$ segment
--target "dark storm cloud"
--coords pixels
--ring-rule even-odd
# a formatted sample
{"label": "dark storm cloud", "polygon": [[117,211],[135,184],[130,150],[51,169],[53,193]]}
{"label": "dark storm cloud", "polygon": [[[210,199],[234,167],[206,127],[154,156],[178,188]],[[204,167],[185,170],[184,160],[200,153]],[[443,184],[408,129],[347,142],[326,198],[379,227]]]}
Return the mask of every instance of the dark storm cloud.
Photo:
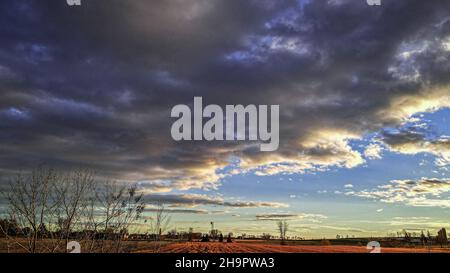
{"label": "dark storm cloud", "polygon": [[[229,156],[236,155],[242,159],[242,168],[256,170],[264,174],[301,171],[318,166],[353,167],[363,162],[361,156],[347,145],[347,140],[400,122],[410,113],[448,106],[448,61],[450,52],[445,45],[450,33],[450,3],[446,1],[383,1],[383,7],[366,6],[365,1],[198,1],[85,0],[81,7],[68,7],[64,1],[48,1],[19,0],[0,3],[0,170],[5,174],[35,166],[42,162],[58,166],[92,166],[102,175],[130,181],[140,180],[151,181],[156,191],[216,186],[221,176],[215,171],[228,165]],[[280,150],[274,153],[259,153],[242,143],[176,143],[170,139],[170,107],[180,103],[192,104],[194,94],[204,96],[204,104],[281,104]],[[418,100],[429,102],[425,106],[416,104]]]}

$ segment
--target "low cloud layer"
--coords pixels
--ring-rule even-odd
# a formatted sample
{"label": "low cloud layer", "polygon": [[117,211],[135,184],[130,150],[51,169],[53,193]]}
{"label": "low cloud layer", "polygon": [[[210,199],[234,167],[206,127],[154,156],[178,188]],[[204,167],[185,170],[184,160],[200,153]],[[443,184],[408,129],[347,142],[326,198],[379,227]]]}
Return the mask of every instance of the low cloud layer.
{"label": "low cloud layer", "polygon": [[[238,158],[239,162],[232,173],[253,172],[259,175],[320,171],[335,167],[350,168],[362,165],[366,160],[360,152],[351,147],[350,142],[388,126],[398,126],[415,113],[435,111],[450,106],[449,90],[450,56],[450,1],[398,0],[384,1],[381,7],[368,6],[365,1],[256,1],[220,0],[133,1],[111,0],[85,1],[81,7],[71,8],[62,1],[17,0],[0,3],[0,171],[3,178],[19,170],[28,170],[42,163],[63,168],[89,166],[97,170],[99,175],[126,181],[151,181],[154,192],[168,192],[174,189],[218,188],[222,178],[232,174],[220,172],[229,164],[230,158]],[[178,104],[192,104],[193,96],[203,96],[205,104],[280,104],[280,149],[275,152],[262,154],[254,143],[206,142],[174,142],[170,136],[170,108]],[[449,141],[437,140],[426,145],[415,143],[413,148],[401,146],[389,135],[385,140],[393,149],[405,151],[420,150],[448,159],[448,154],[441,154]],[[233,203],[201,199],[193,201],[230,206],[273,206],[265,203]],[[366,150],[366,158],[378,158],[381,153],[373,146]],[[172,199],[173,203],[192,202]]]}
{"label": "low cloud layer", "polygon": [[317,223],[324,219],[328,218],[324,215],[318,214],[298,213],[294,214],[278,214],[274,213],[272,214],[260,214],[256,215],[256,220],[261,221],[271,221],[292,220],[299,220]]}
{"label": "low cloud layer", "polygon": [[[164,208],[163,212],[165,213],[176,214],[202,214],[200,215],[209,214],[222,214],[226,212],[224,211],[214,211],[199,209],[178,209],[168,208]],[[159,208],[145,208],[144,212],[148,212],[152,213],[156,212],[160,212],[162,210]]]}
{"label": "low cloud layer", "polygon": [[195,207],[201,205],[219,206],[235,208],[256,208],[260,207],[271,208],[278,208],[287,207],[288,205],[283,203],[273,202],[244,201],[227,201],[220,197],[212,197],[207,195],[195,194],[168,194],[164,195],[158,194],[149,194],[144,196],[144,202],[152,204],[157,204],[161,203],[173,207]]}

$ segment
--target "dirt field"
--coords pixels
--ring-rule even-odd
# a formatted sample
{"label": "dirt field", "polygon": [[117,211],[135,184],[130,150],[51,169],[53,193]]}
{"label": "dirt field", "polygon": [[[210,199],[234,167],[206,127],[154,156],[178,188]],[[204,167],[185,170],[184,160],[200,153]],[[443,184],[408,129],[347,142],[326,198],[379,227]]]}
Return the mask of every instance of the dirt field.
{"label": "dirt field", "polygon": [[[347,245],[319,245],[307,244],[307,242],[300,242],[303,244],[292,242],[288,245],[282,246],[275,242],[259,241],[249,241],[239,241],[231,243],[207,242],[171,242],[167,241],[161,242],[139,241],[123,241],[120,253],[127,253],[369,253],[365,246]],[[434,247],[430,249],[421,247],[411,248],[391,248],[385,247],[381,249],[382,253],[450,253],[450,248],[444,248]],[[0,238],[0,253],[13,252],[11,253],[25,252],[23,249],[12,243],[7,244],[6,240]],[[81,243],[81,253],[90,253],[103,252],[98,248],[91,249],[86,242]],[[45,240],[38,243],[38,252],[49,252],[48,249],[52,242]],[[110,242],[106,242],[104,252],[117,252],[112,246]],[[66,252],[65,247],[61,247],[55,252]],[[27,242],[23,238],[20,242],[24,246]]]}
{"label": "dirt field", "polygon": [[[160,252],[165,253],[367,253],[370,251],[365,248],[367,247],[355,246],[311,246],[305,245],[285,246],[268,244],[254,243],[248,243],[244,242],[238,243],[223,243],[211,242],[207,243],[195,242],[187,242],[185,243],[175,243],[167,245],[161,248]],[[385,253],[450,253],[450,249],[445,249],[435,248],[431,249],[417,248],[382,248],[380,252]],[[140,249],[137,253],[141,253],[152,252]]]}

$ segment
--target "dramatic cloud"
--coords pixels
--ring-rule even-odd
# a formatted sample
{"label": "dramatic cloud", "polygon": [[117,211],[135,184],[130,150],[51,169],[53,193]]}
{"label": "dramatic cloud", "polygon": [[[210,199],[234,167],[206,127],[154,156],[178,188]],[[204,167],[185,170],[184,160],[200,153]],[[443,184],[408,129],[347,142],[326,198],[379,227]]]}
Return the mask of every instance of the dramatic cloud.
{"label": "dramatic cloud", "polygon": [[410,206],[423,206],[450,207],[450,198],[448,194],[450,191],[450,179],[423,178],[418,180],[393,180],[388,184],[379,186],[378,189],[372,190],[355,191],[345,192],[346,195],[378,200],[385,203],[398,203]]}
{"label": "dramatic cloud", "polygon": [[[364,163],[364,157],[351,145],[351,141],[360,139],[387,126],[398,126],[415,113],[435,111],[450,106],[449,90],[450,56],[450,2],[414,0],[384,1],[382,6],[374,9],[363,1],[260,1],[216,0],[134,1],[112,0],[85,1],[81,7],[71,8],[63,1],[16,0],[0,3],[0,168],[2,178],[19,170],[27,170],[41,163],[59,167],[90,166],[101,176],[132,182],[145,181],[148,194],[199,188],[217,188],[222,178],[235,173],[250,172],[263,175],[327,170],[331,168],[353,168]],[[203,96],[205,104],[280,104],[280,149],[270,153],[260,153],[258,143],[208,142],[174,142],[170,136],[170,107],[179,104],[192,104],[193,96]],[[449,144],[441,139],[413,148],[437,154]],[[264,206],[264,203],[229,203],[223,201],[208,201],[226,206]],[[373,145],[364,151],[367,158],[378,158],[381,154]],[[239,161],[229,174],[225,169],[230,165],[230,157]],[[413,149],[398,147],[386,136],[386,142],[394,149]],[[448,154],[438,154],[441,158],[448,159]]]}

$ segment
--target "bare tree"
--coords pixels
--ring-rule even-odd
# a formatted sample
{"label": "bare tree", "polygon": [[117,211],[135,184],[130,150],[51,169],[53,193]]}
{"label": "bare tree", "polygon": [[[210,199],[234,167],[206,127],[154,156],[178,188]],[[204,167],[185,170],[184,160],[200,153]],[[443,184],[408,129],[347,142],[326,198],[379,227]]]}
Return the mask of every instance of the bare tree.
{"label": "bare tree", "polygon": [[170,215],[166,209],[164,203],[160,202],[158,202],[155,206],[155,208],[150,211],[154,211],[154,215],[150,219],[150,234],[151,238],[155,241],[155,252],[159,252],[160,249],[162,245],[161,238],[161,236],[169,227],[171,219]]}
{"label": "bare tree", "polygon": [[449,245],[448,244],[448,238],[447,233],[445,228],[443,228],[438,231],[437,239],[437,243],[439,243],[441,247]]}
{"label": "bare tree", "polygon": [[9,204],[8,212],[12,220],[16,222],[23,236],[27,238],[26,244],[21,244],[17,239],[15,243],[28,252],[34,253],[37,252],[37,242],[39,238],[45,237],[47,230],[45,223],[54,215],[52,210],[54,207],[50,198],[50,193],[51,189],[55,183],[57,178],[56,172],[52,169],[39,168],[33,171],[28,177],[20,174],[9,184],[10,188],[6,192],[6,199]]}
{"label": "bare tree", "polygon": [[121,252],[121,244],[124,237],[128,232],[129,227],[137,220],[139,220],[142,213],[143,213],[145,206],[142,199],[143,195],[137,193],[135,186],[127,187],[124,185],[120,185],[114,181],[107,181],[103,186],[96,190],[96,198],[97,206],[96,215],[90,217],[94,222],[93,226],[97,227],[102,227],[102,233],[100,238],[96,238],[101,240],[101,251],[103,252],[107,250],[110,251],[105,243],[107,241],[112,241],[113,243],[112,248],[117,252]]}
{"label": "bare tree", "polygon": [[282,246],[283,245],[285,244],[286,234],[288,230],[288,225],[287,221],[278,221],[277,224],[278,229],[280,236]]}
{"label": "bare tree", "polygon": [[[85,220],[84,218],[89,207],[90,203],[89,195],[94,188],[94,173],[89,170],[81,169],[64,173],[59,180],[54,186],[52,193],[57,214],[57,225],[59,229],[57,238],[53,238],[53,242],[55,242],[53,252],[60,247],[60,243],[63,239],[65,246],[69,242],[72,232],[82,230],[83,226],[82,224]],[[76,238],[81,240],[82,238]]]}
{"label": "bare tree", "polygon": [[[99,224],[103,223],[106,233],[109,228],[113,228],[112,233],[117,235],[114,242],[116,251],[120,250],[121,239],[132,222],[136,220],[143,210],[142,197],[136,194],[135,187],[117,187],[112,184],[106,187],[105,198],[100,198],[101,194],[95,194],[96,188],[93,171],[82,169],[64,172],[57,172],[53,169],[39,168],[34,170],[28,175],[19,175],[10,182],[9,188],[4,194],[9,205],[8,210],[11,221],[18,224],[17,234],[13,237],[6,233],[8,241],[14,240],[14,244],[28,252],[47,252],[66,251],[66,246],[70,239],[76,239],[80,241],[89,238],[92,242],[95,238]],[[105,205],[106,217],[101,218],[101,204]],[[36,244],[45,239],[45,243]],[[22,238],[27,238],[24,243]]]}
{"label": "bare tree", "polygon": [[188,240],[190,243],[193,239],[193,237],[194,229],[191,227],[189,227],[188,232]]}
{"label": "bare tree", "polygon": [[427,237],[425,235],[423,230],[421,231],[420,240],[421,242],[423,247],[425,247],[427,243]]}
{"label": "bare tree", "polygon": [[156,204],[156,208],[154,209],[155,213],[155,215],[151,220],[150,225],[150,229],[151,233],[155,235],[155,240],[160,241],[161,239],[161,235],[167,230],[171,220],[171,218],[169,214],[166,210],[164,203],[160,202]]}
{"label": "bare tree", "polygon": [[[27,252],[57,252],[66,251],[66,246],[69,240],[75,239],[83,245],[83,252],[122,252],[122,244],[130,229],[140,225],[141,216],[144,210],[143,194],[138,192],[136,186],[130,186],[111,181],[100,184],[96,182],[93,171],[82,169],[65,172],[57,172],[52,169],[39,168],[33,171],[28,175],[19,175],[10,182],[10,188],[2,193],[9,204],[8,211],[10,219],[0,221],[0,234],[6,237],[9,250],[10,242]],[[163,203],[157,203],[155,211],[155,216],[151,218],[150,229],[156,241],[160,241],[162,235],[167,229],[171,219]],[[10,224],[14,224],[14,228],[10,228]]]}
{"label": "bare tree", "polygon": [[[8,210],[11,221],[17,223],[17,233],[15,237],[20,236],[26,237],[26,244],[19,243],[21,240],[15,238],[15,244],[28,252],[55,252],[65,248],[73,230],[78,229],[82,221],[83,213],[87,205],[86,197],[92,188],[94,181],[92,171],[80,169],[73,171],[61,172],[57,172],[53,169],[41,167],[34,170],[28,175],[24,175],[20,174],[10,182],[9,188],[5,194],[9,205]],[[40,249],[38,249],[37,241],[47,239],[46,244],[40,244]],[[12,239],[10,235],[8,238]]]}

